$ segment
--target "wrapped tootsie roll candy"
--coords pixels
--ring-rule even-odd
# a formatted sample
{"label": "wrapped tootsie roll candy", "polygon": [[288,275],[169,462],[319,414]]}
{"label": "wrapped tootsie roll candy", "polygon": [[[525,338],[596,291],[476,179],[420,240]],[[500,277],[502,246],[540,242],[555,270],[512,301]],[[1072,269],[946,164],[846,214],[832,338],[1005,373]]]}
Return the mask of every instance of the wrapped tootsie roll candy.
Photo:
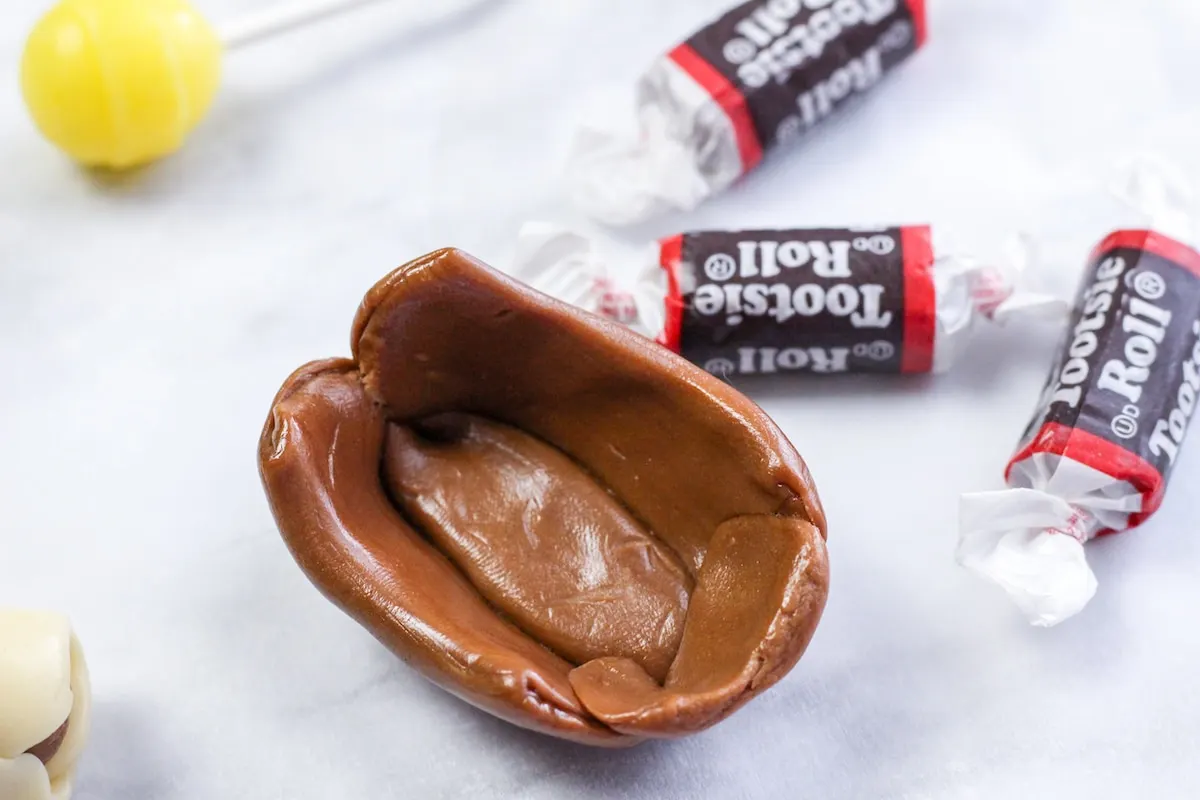
{"label": "wrapped tootsie roll candy", "polygon": [[951,254],[925,225],[877,228],[689,232],[663,239],[641,253],[638,276],[626,290],[588,238],[544,223],[530,223],[522,229],[512,272],[517,278],[547,294],[632,327],[716,375],[727,378],[760,374],[923,373],[947,371],[964,350],[979,320],[1003,322],[1017,315],[1065,320],[1069,305],[1056,297],[1016,289],[1019,255],[990,264]]}
{"label": "wrapped tootsie roll candy", "polygon": [[1070,323],[1033,418],[1005,472],[1008,490],[964,495],[960,503],[960,564],[1001,586],[1035,626],[1054,626],[1082,611],[1095,594],[1098,583],[1087,562],[1084,544],[1097,537],[1129,530],[1143,524],[1161,505],[1172,469],[1177,462],[1200,391],[1200,253],[1193,247],[1190,221],[1168,199],[1179,186],[1145,184],[1137,189],[1135,207],[1152,210],[1138,216],[1155,222],[1154,228],[1121,228],[1106,235],[1090,254]]}
{"label": "wrapped tootsie roll candy", "polygon": [[75,768],[88,736],[90,717],[90,687],[87,666],[79,643],[67,619],[54,613],[0,608],[0,797],[4,800],[69,800]]}
{"label": "wrapped tootsie roll candy", "polygon": [[863,96],[924,44],[927,30],[924,0],[753,0],[738,5],[659,58],[639,80],[636,97],[637,133],[611,130],[608,120],[600,127],[584,127],[577,138],[567,169],[568,189],[577,205],[594,219],[616,226],[643,221],[672,209],[689,210],[754,169],[768,151],[800,139],[839,109]]}

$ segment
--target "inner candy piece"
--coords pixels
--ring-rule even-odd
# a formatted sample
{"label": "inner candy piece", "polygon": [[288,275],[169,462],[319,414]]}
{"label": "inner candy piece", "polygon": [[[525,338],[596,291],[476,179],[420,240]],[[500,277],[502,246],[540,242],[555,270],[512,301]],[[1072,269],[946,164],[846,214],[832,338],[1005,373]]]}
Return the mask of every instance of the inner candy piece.
{"label": "inner candy piece", "polygon": [[746,703],[752,695],[776,683],[807,646],[814,629],[788,630],[793,620],[809,618],[821,611],[828,588],[828,571],[821,532],[810,522],[794,518],[756,516],[735,518],[717,527],[693,594],[684,638],[664,685],[659,685],[632,661],[615,658],[596,659],[575,669],[569,676],[573,689],[589,712],[613,729],[630,735],[679,736],[702,729]]}
{"label": "inner candy piece", "polygon": [[693,582],[679,557],[635,519],[609,491],[560,451],[522,431],[475,416],[446,413],[409,428],[390,424],[384,460],[385,482],[400,511],[461,569],[484,598],[525,632],[573,664],[608,656],[632,660],[659,683],[664,680],[679,648]]}

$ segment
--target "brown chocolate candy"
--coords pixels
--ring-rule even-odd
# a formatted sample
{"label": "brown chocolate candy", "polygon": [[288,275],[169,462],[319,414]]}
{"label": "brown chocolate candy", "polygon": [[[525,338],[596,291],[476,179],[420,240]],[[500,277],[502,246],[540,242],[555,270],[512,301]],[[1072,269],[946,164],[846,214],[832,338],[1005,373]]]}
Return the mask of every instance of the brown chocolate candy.
{"label": "brown chocolate candy", "polygon": [[522,727],[594,745],[616,746],[697,732],[721,720],[782,678],[803,654],[821,616],[828,590],[824,513],[807,469],[786,438],[756,405],[724,383],[631,331],[541,295],[455,250],[440,250],[400,268],[372,288],[359,311],[352,334],[353,358],[314,362],[294,372],[277,395],[260,443],[260,469],[275,518],[293,556],[318,588],[409,664],[462,699]]}
{"label": "brown chocolate candy", "polygon": [[48,764],[58,752],[64,741],[70,725],[70,719],[67,719],[47,738],[25,752],[34,756],[44,764]]}

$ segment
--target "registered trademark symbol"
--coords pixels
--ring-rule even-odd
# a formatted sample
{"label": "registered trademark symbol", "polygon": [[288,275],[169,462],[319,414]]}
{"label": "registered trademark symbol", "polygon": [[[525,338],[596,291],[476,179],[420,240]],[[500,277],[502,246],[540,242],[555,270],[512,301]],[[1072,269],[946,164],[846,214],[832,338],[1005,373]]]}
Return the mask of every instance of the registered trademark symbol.
{"label": "registered trademark symbol", "polygon": [[719,253],[711,256],[706,260],[704,269],[707,276],[714,281],[724,281],[734,276],[737,270],[737,264],[733,257],[723,253]]}

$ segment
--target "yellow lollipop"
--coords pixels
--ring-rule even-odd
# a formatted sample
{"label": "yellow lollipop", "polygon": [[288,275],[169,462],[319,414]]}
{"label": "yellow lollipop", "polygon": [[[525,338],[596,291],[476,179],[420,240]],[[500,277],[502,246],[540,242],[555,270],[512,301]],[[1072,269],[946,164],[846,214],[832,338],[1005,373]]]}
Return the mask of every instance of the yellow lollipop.
{"label": "yellow lollipop", "polygon": [[123,169],[144,164],[176,151],[208,112],[218,88],[223,51],[375,0],[306,0],[294,6],[272,10],[236,24],[222,38],[186,0],[63,0],[43,17],[30,35],[20,66],[23,95],[35,123],[44,136],[83,165]]}
{"label": "yellow lollipop", "polygon": [[174,152],[209,110],[219,82],[222,48],[215,31],[185,0],[64,0],[39,21],[28,41],[21,64],[21,81],[26,102],[39,129],[51,141],[83,164],[116,168],[136,166]]}

